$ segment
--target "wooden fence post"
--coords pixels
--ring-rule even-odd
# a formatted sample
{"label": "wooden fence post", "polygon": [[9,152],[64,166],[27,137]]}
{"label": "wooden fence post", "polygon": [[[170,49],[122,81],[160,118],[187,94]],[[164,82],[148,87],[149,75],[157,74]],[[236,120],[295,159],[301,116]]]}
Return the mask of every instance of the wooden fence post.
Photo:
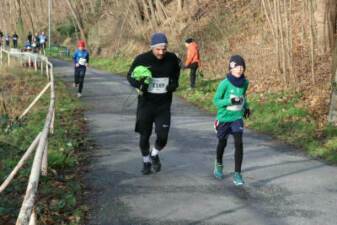
{"label": "wooden fence post", "polygon": [[53,134],[54,134],[54,130],[55,116],[55,111],[56,111],[54,107],[53,113],[50,129],[50,133]]}
{"label": "wooden fence post", "polygon": [[19,119],[22,119],[29,111],[36,103],[45,92],[51,85],[51,82],[49,82],[45,87],[34,100],[29,106],[22,114],[23,115],[20,115]]}
{"label": "wooden fence post", "polygon": [[0,61],[1,66],[2,64],[3,58],[3,54],[2,45],[0,51],[1,52],[0,55],[1,60]]}
{"label": "wooden fence post", "polygon": [[46,65],[46,75],[49,81],[49,73],[48,62]]}
{"label": "wooden fence post", "polygon": [[27,159],[28,159],[31,154],[36,148],[37,144],[38,144],[40,139],[41,133],[39,133],[21,159],[17,165],[10,174],[5,181],[1,184],[0,189],[0,193],[6,189],[6,188],[10,183],[19,170],[24,164]]}
{"label": "wooden fence post", "polygon": [[34,70],[37,71],[37,57],[35,55],[34,60]]}
{"label": "wooden fence post", "polygon": [[35,208],[33,208],[29,223],[29,225],[37,225],[37,221]]}
{"label": "wooden fence post", "polygon": [[48,159],[48,140],[47,138],[43,154],[41,169],[42,174],[43,176],[47,176]]}
{"label": "wooden fence post", "polygon": [[31,56],[29,54],[28,67],[29,69],[31,66]]}

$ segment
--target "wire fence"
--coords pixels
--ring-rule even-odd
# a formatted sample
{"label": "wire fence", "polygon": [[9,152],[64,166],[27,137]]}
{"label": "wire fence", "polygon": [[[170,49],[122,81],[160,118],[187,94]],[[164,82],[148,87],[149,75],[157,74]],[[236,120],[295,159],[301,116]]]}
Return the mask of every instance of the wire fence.
{"label": "wire fence", "polygon": [[33,225],[37,224],[35,208],[40,175],[47,176],[48,154],[48,138],[51,133],[52,135],[54,131],[55,111],[55,92],[54,81],[53,66],[46,56],[27,52],[21,52],[14,49],[8,50],[1,48],[0,51],[0,66],[4,66],[5,60],[10,67],[12,60],[20,61],[22,66],[26,66],[34,68],[36,72],[39,68],[42,74],[46,73],[47,80],[48,82],[44,88],[34,100],[21,115],[18,119],[22,119],[38,101],[43,94],[50,88],[50,98],[49,109],[45,121],[44,126],[40,133],[36,137],[18,163],[0,187],[0,194],[4,191],[14,178],[17,173],[32,153],[36,150],[25,195],[16,223],[16,225]]}

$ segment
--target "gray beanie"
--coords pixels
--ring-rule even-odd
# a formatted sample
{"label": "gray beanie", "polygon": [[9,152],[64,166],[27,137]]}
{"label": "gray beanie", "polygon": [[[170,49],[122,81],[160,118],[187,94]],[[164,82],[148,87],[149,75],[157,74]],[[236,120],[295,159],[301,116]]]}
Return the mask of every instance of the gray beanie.
{"label": "gray beanie", "polygon": [[156,33],[152,35],[151,40],[151,48],[159,46],[167,46],[168,44],[168,42],[166,37],[164,33]]}

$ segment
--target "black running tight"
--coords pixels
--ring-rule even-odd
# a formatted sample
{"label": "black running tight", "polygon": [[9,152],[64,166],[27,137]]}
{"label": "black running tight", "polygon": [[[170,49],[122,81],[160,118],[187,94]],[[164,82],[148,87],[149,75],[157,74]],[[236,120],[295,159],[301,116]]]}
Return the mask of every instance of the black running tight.
{"label": "black running tight", "polygon": [[[141,134],[140,136],[140,140],[139,144],[141,151],[142,155],[145,156],[149,155],[150,143],[149,144],[150,135],[145,134]],[[157,133],[157,138],[155,144],[155,148],[158,150],[162,150],[166,145],[168,137],[168,133],[166,132],[159,132],[161,133]]]}
{"label": "black running tight", "polygon": [[[235,150],[235,172],[241,172],[242,161],[243,159],[243,150],[242,133],[233,133]],[[227,142],[224,138],[224,140],[219,140],[217,147],[217,163],[222,164],[223,160],[223,155],[225,148],[227,144]]]}
{"label": "black running tight", "polygon": [[74,81],[77,86],[78,84],[78,92],[81,93],[82,93],[83,86],[85,74],[86,72],[86,67],[84,66],[78,66],[80,67],[75,67],[75,72],[74,79],[75,77]]}

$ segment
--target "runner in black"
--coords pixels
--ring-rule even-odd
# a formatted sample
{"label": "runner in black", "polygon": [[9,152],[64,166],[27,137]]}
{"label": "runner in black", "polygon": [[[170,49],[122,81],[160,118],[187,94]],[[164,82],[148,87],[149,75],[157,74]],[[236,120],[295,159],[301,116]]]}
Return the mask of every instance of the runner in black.
{"label": "runner in black", "polygon": [[2,43],[3,39],[2,41],[4,35],[3,34],[3,33],[0,29],[0,46],[1,48]]}
{"label": "runner in black", "polygon": [[16,33],[16,31],[13,36],[13,47],[16,48],[17,48],[17,42],[19,37],[18,36]]}
{"label": "runner in black", "polygon": [[36,48],[40,48],[40,36],[37,31],[34,36],[37,44]]}
{"label": "runner in black", "polygon": [[[151,50],[137,56],[132,64],[127,77],[128,81],[132,86],[141,90],[138,100],[136,124],[135,131],[140,134],[140,140],[139,144],[144,162],[144,166],[142,173],[146,175],[151,173],[151,166],[155,172],[159,172],[161,168],[161,165],[158,153],[166,146],[170,124],[170,119],[171,115],[170,111],[172,100],[172,92],[175,91],[178,86],[179,75],[180,71],[178,59],[175,54],[167,51],[167,47],[168,43],[165,34],[161,33],[156,33],[152,35],[151,42]],[[138,81],[131,76],[134,69],[140,65],[148,68],[152,74],[152,81],[148,84],[144,81]],[[149,140],[152,133],[153,122],[155,125],[155,131],[158,136],[150,153],[150,145]]]}
{"label": "runner in black", "polygon": [[27,38],[31,45],[32,43],[32,34],[29,30],[27,37]]}

